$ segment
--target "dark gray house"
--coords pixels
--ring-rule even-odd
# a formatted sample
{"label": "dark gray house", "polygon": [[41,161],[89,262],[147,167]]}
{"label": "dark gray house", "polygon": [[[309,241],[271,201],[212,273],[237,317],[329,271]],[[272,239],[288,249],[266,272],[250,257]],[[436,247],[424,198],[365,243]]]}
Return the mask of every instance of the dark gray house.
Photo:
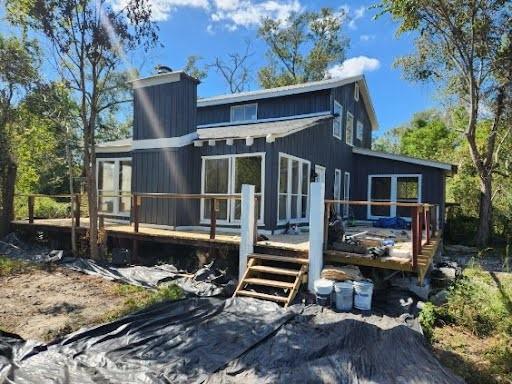
{"label": "dark gray house", "polygon": [[[181,71],[160,74],[134,81],[134,114],[133,139],[105,143],[97,145],[99,194],[117,194],[125,192],[152,192],[210,194],[240,194],[242,184],[254,184],[260,197],[259,230],[277,231],[289,223],[308,225],[309,185],[311,181],[325,181],[325,198],[401,202],[429,202],[444,205],[445,179],[453,170],[450,164],[371,151],[372,131],[377,128],[377,120],[364,76],[326,80],[298,85],[197,99],[198,81]],[[209,201],[144,199],[140,211],[141,222],[170,227],[196,227],[209,224]],[[345,217],[369,220],[392,216],[408,217],[409,213],[400,207],[338,206],[337,211]],[[104,197],[101,202],[101,210],[114,217],[127,220],[130,216],[130,197]],[[221,201],[217,224],[228,227],[238,227],[241,209],[238,200]]]}

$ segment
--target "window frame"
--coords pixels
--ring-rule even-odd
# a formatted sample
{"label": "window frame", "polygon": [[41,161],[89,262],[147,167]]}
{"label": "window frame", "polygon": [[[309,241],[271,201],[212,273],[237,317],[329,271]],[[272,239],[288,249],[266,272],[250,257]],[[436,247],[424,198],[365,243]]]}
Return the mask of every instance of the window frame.
{"label": "window frame", "polygon": [[[235,193],[234,190],[236,176],[235,159],[245,157],[261,157],[261,171],[260,175],[261,179],[261,192],[256,194],[256,196],[261,196],[260,210],[257,224],[263,226],[264,222],[265,185],[265,152],[256,152],[252,153],[233,154],[217,155],[209,155],[201,157],[201,195],[224,195],[219,193],[205,193],[205,188],[206,176],[205,172],[206,160],[225,159],[229,159],[228,170],[228,190],[227,195],[241,195],[241,193]],[[241,220],[235,218],[235,199],[228,199],[226,220],[217,219],[216,222],[222,225],[239,225]],[[200,224],[210,224],[210,219],[205,217],[204,212],[205,198],[200,198]]]}
{"label": "window frame", "polygon": [[[364,124],[359,120],[357,120],[356,123],[356,139],[362,142],[363,142],[364,134]],[[359,134],[360,132],[360,136]]]}
{"label": "window frame", "polygon": [[[100,163],[105,162],[114,162],[114,168],[113,173],[115,177],[113,183],[113,191],[105,191],[108,192],[112,192],[113,195],[120,195],[121,193],[127,191],[120,191],[119,180],[120,182],[120,168],[121,162],[125,162],[129,161],[132,166],[132,181],[129,192],[131,197],[131,192],[133,185],[133,162],[131,157],[122,157],[110,158],[107,157],[103,158],[96,158],[96,189],[98,197],[98,201],[101,196],[101,194],[104,190],[99,188],[99,181]],[[130,206],[130,210],[126,212],[119,212],[120,204],[120,196],[116,196],[118,197],[113,197],[113,212],[102,211],[100,210],[101,204],[98,204],[98,212],[110,216],[115,216],[125,218],[131,218],[131,203]]]}
{"label": "window frame", "polygon": [[[242,103],[244,104],[239,104],[230,106],[230,122],[234,122],[238,123],[242,122],[250,122],[257,121],[258,119],[258,103]],[[249,107],[250,106],[255,106],[256,112],[256,118],[254,119],[246,119],[246,113],[245,108]],[[237,108],[244,108],[244,119],[242,120],[234,120],[234,110]]]}
{"label": "window frame", "polygon": [[359,101],[360,92],[360,88],[358,83],[356,82],[355,81],[354,92],[354,99],[355,101]]}
{"label": "window frame", "polygon": [[[390,197],[389,202],[397,202],[397,195],[398,191],[397,187],[399,178],[417,178],[418,182],[418,192],[417,203],[422,203],[422,174],[374,174],[368,175],[367,194],[367,200],[372,202],[371,195],[372,178],[391,178],[390,191]],[[397,206],[393,205],[389,206],[390,210],[390,216],[384,216],[372,215],[371,209],[372,205],[367,205],[367,219],[371,220],[375,220],[380,218],[395,217],[397,212]],[[410,218],[404,217],[405,220],[410,220]]]}
{"label": "window frame", "polygon": [[[337,106],[339,106],[340,111],[338,117],[335,116],[333,120],[333,137],[338,138],[336,139],[342,140],[343,132],[343,108],[342,104],[335,100],[334,99],[333,108],[333,113],[335,113],[336,107]],[[339,135],[336,134],[336,125],[339,124]]]}
{"label": "window frame", "polygon": [[[277,181],[277,221],[277,225],[308,223],[309,222],[310,198],[310,185],[311,161],[304,159],[285,153],[279,152],[277,167],[278,176]],[[279,215],[280,209],[280,195],[284,195],[279,190],[281,179],[280,167],[282,158],[287,158],[287,181],[286,204],[286,219],[280,219]],[[302,198],[307,196],[306,205],[307,203],[305,217],[291,218],[291,204],[293,195],[298,195],[297,196],[297,212],[302,213]],[[297,184],[297,194],[292,193],[292,159],[299,162]],[[306,195],[302,190],[303,172],[303,164],[307,164],[308,173],[307,176],[307,191]]]}
{"label": "window frame", "polygon": [[[347,111],[347,115],[345,129],[345,142],[347,145],[354,146],[354,116],[351,112]],[[347,133],[350,128],[351,135],[350,136],[351,140],[349,142]],[[349,117],[352,122],[353,123],[349,125]]]}

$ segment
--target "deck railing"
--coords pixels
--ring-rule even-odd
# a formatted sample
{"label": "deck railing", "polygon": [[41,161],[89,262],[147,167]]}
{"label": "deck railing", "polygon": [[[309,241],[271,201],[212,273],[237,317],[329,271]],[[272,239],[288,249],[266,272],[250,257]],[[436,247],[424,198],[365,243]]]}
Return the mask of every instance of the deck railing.
{"label": "deck railing", "polygon": [[337,200],[325,200],[324,227],[324,249],[327,249],[328,243],[328,228],[331,210],[334,204],[348,206],[352,205],[369,207],[370,206],[382,206],[389,207],[393,206],[400,207],[406,207],[410,208],[411,216],[411,222],[412,266],[415,270],[418,265],[418,257],[422,252],[422,247],[423,233],[425,230],[425,236],[426,244],[430,244],[432,237],[436,237],[439,230],[439,204],[419,203],[381,202],[369,201]]}

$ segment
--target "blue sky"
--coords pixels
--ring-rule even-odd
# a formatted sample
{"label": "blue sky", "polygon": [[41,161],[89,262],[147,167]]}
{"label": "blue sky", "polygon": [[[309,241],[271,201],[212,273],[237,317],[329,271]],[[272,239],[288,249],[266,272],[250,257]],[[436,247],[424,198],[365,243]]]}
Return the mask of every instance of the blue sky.
{"label": "blue sky", "polygon": [[[245,40],[250,39],[254,53],[250,61],[254,73],[251,89],[258,89],[256,74],[257,68],[264,63],[265,46],[256,36],[258,16],[264,14],[276,17],[284,16],[289,10],[298,8],[314,10],[324,6],[348,10],[349,17],[343,31],[350,39],[350,46],[346,55],[347,59],[360,58],[349,62],[356,70],[363,69],[368,82],[381,129],[375,134],[380,135],[384,131],[409,120],[413,113],[432,107],[436,105],[434,89],[429,85],[411,83],[402,78],[401,70],[393,68],[393,63],[396,57],[412,51],[413,47],[411,38],[403,35],[399,40],[395,36],[396,25],[387,15],[373,21],[376,10],[368,9],[372,2],[352,1],[259,0],[158,0],[163,9],[158,11],[161,41],[165,47],[153,50],[145,59],[146,72],[160,62],[176,69],[183,67],[187,57],[194,54],[202,56],[205,62],[212,62],[216,56],[223,56],[229,52],[245,50]],[[204,97],[228,92],[226,86],[213,70],[199,87],[199,95]]]}
{"label": "blue sky", "polygon": [[[261,17],[285,18],[292,10],[317,10],[322,7],[330,7],[336,10],[344,9],[348,16],[343,29],[344,35],[350,38],[350,45],[346,53],[347,61],[342,69],[345,73],[364,72],[369,86],[379,122],[380,128],[376,135],[380,135],[386,130],[408,121],[414,113],[436,106],[435,91],[431,85],[411,83],[402,78],[401,70],[393,68],[394,58],[412,51],[413,47],[411,36],[395,37],[396,25],[387,15],[373,21],[376,10],[368,8],[378,0],[362,1],[258,0],[152,0],[154,18],[160,29],[159,37],[163,47],[156,48],[144,55],[138,53],[131,58],[134,66],[142,69],[142,73],[146,75],[151,73],[156,64],[164,64],[178,70],[183,67],[189,55],[200,55],[203,59],[200,64],[211,63],[217,56],[222,57],[231,52],[244,51],[247,38],[251,41],[253,54],[249,63],[253,71],[251,90],[258,89],[256,73],[258,68],[265,63],[265,44],[257,38],[258,23]],[[199,95],[203,97],[226,93],[226,85],[214,71],[210,71],[208,76],[199,87]],[[111,0],[114,7],[123,5],[126,0]],[[0,28],[0,32],[9,33],[9,27],[2,22]]]}

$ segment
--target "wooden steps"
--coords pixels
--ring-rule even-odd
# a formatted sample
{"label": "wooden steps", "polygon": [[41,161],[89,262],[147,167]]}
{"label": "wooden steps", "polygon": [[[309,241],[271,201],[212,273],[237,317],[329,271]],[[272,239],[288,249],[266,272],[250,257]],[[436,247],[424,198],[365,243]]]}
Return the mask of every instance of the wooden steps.
{"label": "wooden steps", "polygon": [[[248,263],[247,268],[233,296],[243,296],[257,298],[281,303],[287,306],[293,301],[307,272],[309,263],[308,259],[255,253],[248,256]],[[275,292],[267,293],[270,288],[275,288]]]}

